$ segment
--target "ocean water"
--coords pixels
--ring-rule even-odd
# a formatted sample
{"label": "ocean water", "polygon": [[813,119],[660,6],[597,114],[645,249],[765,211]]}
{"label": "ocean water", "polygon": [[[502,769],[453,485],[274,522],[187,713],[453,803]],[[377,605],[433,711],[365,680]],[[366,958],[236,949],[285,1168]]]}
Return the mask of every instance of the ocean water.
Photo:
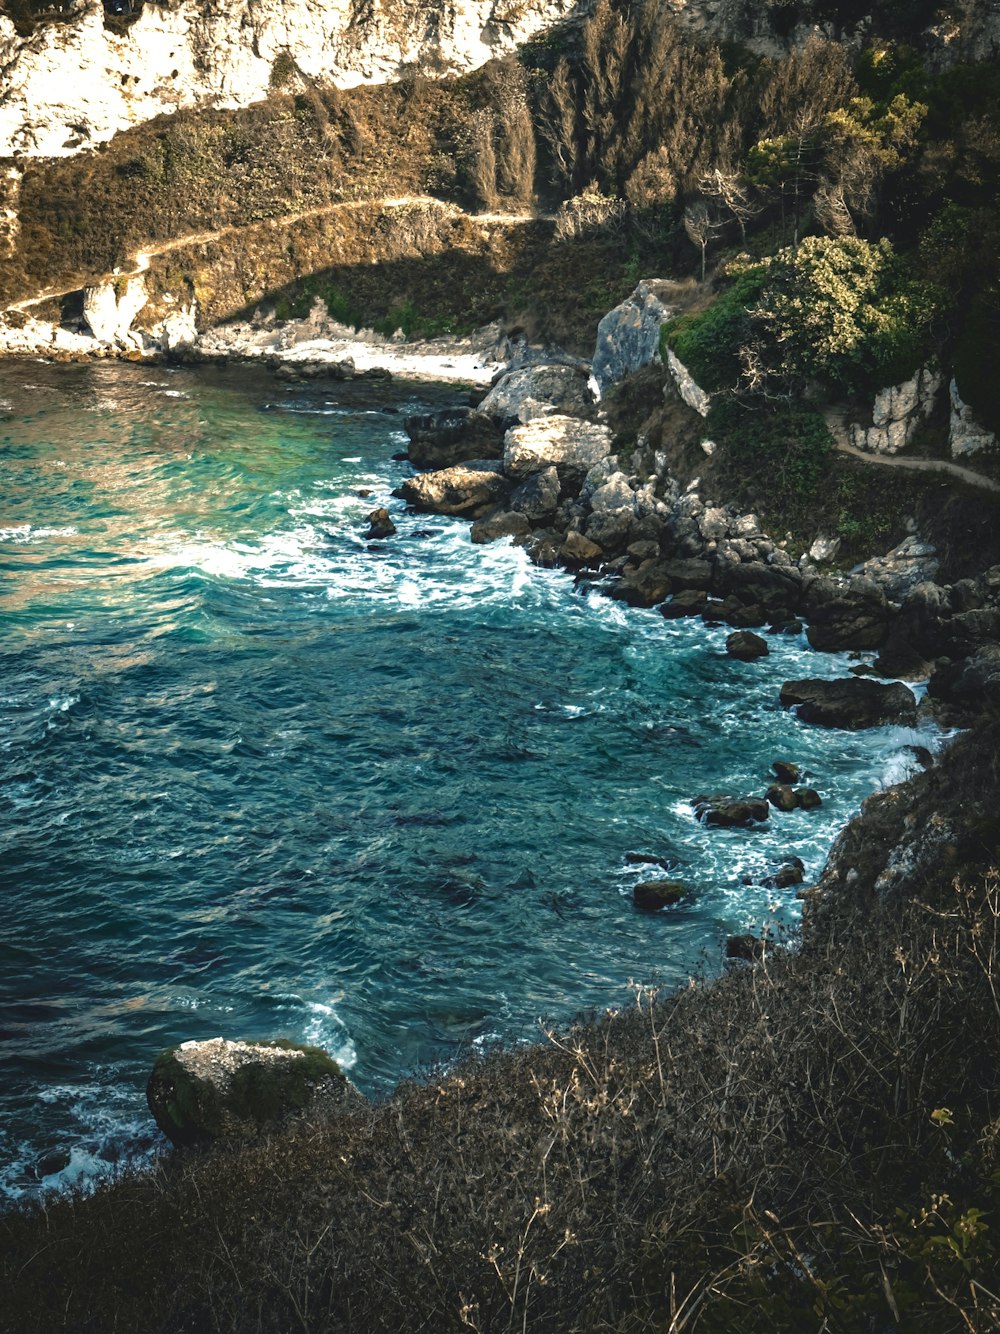
{"label": "ocean water", "polygon": [[[631,1004],[630,982],[674,986],[698,969],[720,969],[726,934],[796,920],[795,894],[758,884],[773,859],[797,853],[815,877],[835,834],[869,793],[906,772],[912,742],[934,745],[934,734],[890,728],[854,735],[809,728],[778,707],[778,687],[788,677],[843,674],[846,660],[812,653],[801,638],[773,637],[768,660],[742,665],[725,657],[725,630],[624,607],[561,571],[537,570],[512,546],[472,547],[465,522],[407,513],[390,493],[408,471],[401,414],[456,399],[455,389],[402,384],[287,387],[263,372],[0,363],[0,1192],[8,1198],[93,1179],[162,1146],[144,1105],[144,1083],[157,1052],[186,1038],[283,1036],[325,1045],[367,1094],[381,1095],[402,1077],[480,1046],[540,1037],[539,1021],[564,1023],[583,1010]],[[773,758],[796,759],[825,799],[820,811],[777,814],[757,832],[706,830],[693,819],[688,798],[703,791],[764,792]],[[691,889],[684,903],[657,915],[638,914],[629,893],[653,868],[626,865],[627,851],[660,855]],[[387,503],[400,531],[385,543],[364,542],[367,512]]]}

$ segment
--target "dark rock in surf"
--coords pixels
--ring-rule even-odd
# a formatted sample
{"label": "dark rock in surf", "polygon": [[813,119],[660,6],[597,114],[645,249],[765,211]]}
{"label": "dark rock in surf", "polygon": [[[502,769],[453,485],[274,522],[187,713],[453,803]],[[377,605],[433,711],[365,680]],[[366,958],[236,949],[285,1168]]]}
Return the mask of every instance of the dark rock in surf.
{"label": "dark rock in surf", "polygon": [[396,534],[397,530],[385,507],[374,510],[368,516],[369,527],[364,539],[369,541],[385,539]]}
{"label": "dark rock in surf", "polygon": [[748,828],[768,820],[770,812],[769,803],[764,799],[752,797],[738,798],[722,795],[701,795],[692,799],[691,803],[697,819],[705,825],[726,828]]}
{"label": "dark rock in surf", "polygon": [[726,650],[728,655],[740,661],[749,662],[769,655],[769,649],[765,639],[749,630],[738,630],[728,636],[726,642]]}
{"label": "dark rock in surf", "polygon": [[637,884],[633,890],[633,902],[638,909],[648,912],[658,911],[665,907],[674,905],[682,899],[685,893],[685,885],[671,880],[656,880]]}
{"label": "dark rock in surf", "polygon": [[912,691],[901,683],[884,683],[865,678],[852,677],[833,680],[809,679],[787,682],[781,687],[780,700],[783,707],[796,707],[800,720],[824,727],[857,730],[887,724],[912,725],[916,720],[917,701]]}

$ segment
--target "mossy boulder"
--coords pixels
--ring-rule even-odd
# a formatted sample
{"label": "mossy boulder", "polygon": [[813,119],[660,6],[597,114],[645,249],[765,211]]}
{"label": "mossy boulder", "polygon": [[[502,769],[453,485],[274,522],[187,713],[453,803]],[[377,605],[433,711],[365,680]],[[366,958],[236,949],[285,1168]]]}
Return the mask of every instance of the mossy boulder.
{"label": "mossy boulder", "polygon": [[178,1146],[204,1145],[218,1140],[251,1138],[306,1109],[327,1112],[345,1110],[362,1099],[335,1062],[323,1049],[284,1041],[264,1042],[229,1041],[220,1037],[206,1041],[188,1041],[159,1054],[147,1086],[147,1102],[159,1128]]}

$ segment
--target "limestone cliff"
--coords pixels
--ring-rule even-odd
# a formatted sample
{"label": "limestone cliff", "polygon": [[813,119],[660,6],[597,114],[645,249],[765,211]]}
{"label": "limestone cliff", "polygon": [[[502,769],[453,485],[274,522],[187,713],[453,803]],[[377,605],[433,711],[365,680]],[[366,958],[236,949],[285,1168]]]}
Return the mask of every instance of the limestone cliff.
{"label": "limestone cliff", "polygon": [[19,35],[12,20],[0,14],[0,157],[65,155],[110,139],[116,132],[164,113],[197,106],[238,107],[262,99],[275,84],[301,75],[346,87],[395,79],[409,65],[417,64],[426,72],[456,72],[474,68],[522,43],[547,27],[588,8],[587,0],[412,0],[404,6],[385,0],[241,0],[227,5],[215,0],[178,0],[146,4],[135,21],[119,31],[107,27],[102,0],[71,0],[61,22],[40,24],[28,37]]}

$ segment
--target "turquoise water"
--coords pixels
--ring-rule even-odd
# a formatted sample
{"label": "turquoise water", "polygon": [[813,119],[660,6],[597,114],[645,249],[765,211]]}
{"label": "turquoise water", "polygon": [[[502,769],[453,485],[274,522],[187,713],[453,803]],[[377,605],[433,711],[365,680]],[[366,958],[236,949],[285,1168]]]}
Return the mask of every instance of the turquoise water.
{"label": "turquoise water", "polygon": [[[150,1154],[160,1144],[144,1106],[144,1082],[157,1051],[184,1038],[282,1036],[326,1045],[369,1095],[387,1091],[401,1076],[483,1044],[537,1036],[539,1017],[564,1021],[585,1008],[629,1004],[628,980],[676,984],[702,965],[718,969],[726,934],[795,915],[794,893],[747,885],[779,854],[798,853],[815,876],[835,833],[870,791],[901,774],[914,733],[893,728],[856,736],[806,728],[776,704],[782,679],[843,673],[845,662],[811,653],[801,639],[775,638],[767,661],[740,665],[724,656],[725,631],[624,607],[559,571],[536,570],[511,546],[472,547],[464,522],[409,514],[389,494],[407,472],[400,414],[454,399],[455,390],[410,385],[282,387],[264,373],[0,363],[0,1068],[0,1187],[9,1196],[101,1174],[123,1156]],[[772,758],[799,760],[825,798],[821,811],[775,816],[761,832],[707,831],[694,822],[686,799],[701,791],[763,792]],[[688,902],[653,917],[634,911],[629,891],[649,870],[625,865],[626,851],[657,853],[693,888]],[[365,515],[383,502],[394,512],[399,536],[374,547],[364,543]]]}

